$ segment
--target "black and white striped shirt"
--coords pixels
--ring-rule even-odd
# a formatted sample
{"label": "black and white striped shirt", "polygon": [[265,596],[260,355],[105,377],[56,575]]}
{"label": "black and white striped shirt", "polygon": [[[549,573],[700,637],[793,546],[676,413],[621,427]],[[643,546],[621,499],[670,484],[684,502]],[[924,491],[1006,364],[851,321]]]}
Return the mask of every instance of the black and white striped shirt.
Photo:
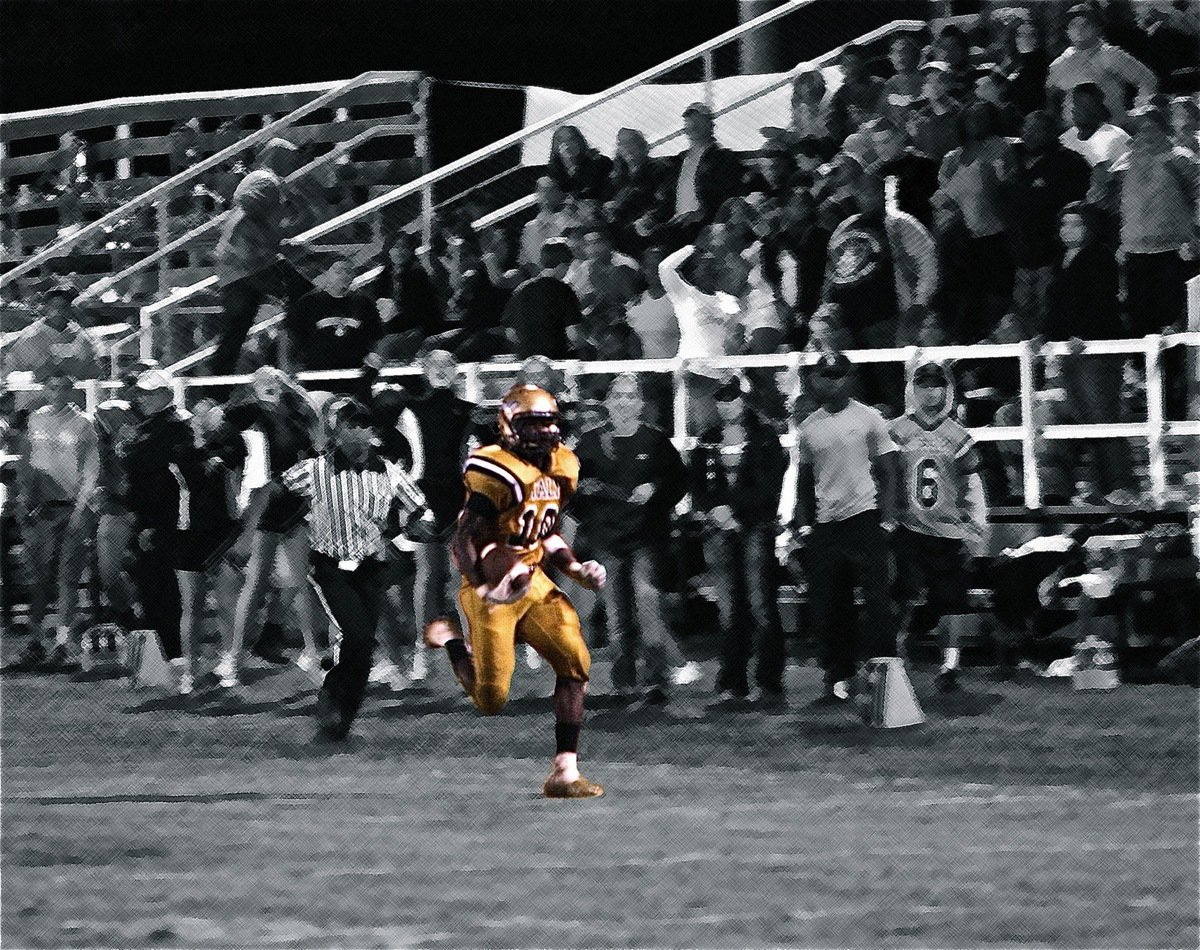
{"label": "black and white striped shirt", "polygon": [[359,560],[378,553],[383,548],[384,540],[380,529],[387,516],[394,500],[398,500],[405,516],[425,506],[425,500],[420,490],[404,470],[395,465],[378,462],[363,470],[336,466],[330,453],[301,461],[282,474],[281,480],[285,487],[310,499],[309,529],[312,550],[340,560]]}

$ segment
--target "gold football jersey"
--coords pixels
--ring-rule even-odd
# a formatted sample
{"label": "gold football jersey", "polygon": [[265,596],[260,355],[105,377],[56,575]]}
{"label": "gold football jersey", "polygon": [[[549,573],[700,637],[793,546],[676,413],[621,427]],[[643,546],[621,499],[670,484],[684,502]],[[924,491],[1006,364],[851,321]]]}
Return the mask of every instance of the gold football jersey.
{"label": "gold football jersey", "polygon": [[471,452],[464,467],[464,482],[469,492],[481,494],[489,499],[498,511],[502,534],[527,564],[538,565],[543,555],[542,541],[558,530],[562,509],[577,488],[580,462],[571,450],[561,445],[553,450],[548,471],[541,470],[498,445],[488,445]]}

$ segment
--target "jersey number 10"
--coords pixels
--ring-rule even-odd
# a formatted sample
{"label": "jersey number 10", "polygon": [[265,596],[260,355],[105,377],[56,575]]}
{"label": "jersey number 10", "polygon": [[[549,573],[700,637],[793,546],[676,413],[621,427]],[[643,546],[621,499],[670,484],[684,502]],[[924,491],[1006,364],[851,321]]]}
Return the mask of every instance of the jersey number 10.
{"label": "jersey number 10", "polygon": [[553,534],[557,528],[558,522],[558,508],[553,505],[547,505],[543,510],[539,510],[539,506],[532,504],[526,506],[520,515],[517,541],[521,547],[529,547]]}

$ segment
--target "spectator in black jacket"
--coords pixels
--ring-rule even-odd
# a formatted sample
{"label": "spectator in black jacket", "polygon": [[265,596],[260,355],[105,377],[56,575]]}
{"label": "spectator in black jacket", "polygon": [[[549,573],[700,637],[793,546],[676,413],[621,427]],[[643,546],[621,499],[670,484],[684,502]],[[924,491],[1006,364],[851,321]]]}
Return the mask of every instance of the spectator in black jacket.
{"label": "spectator in black jacket", "polygon": [[[775,430],[747,408],[742,378],[733,376],[715,394],[719,423],[704,432],[689,461],[692,508],[703,525],[705,563],[716,590],[723,645],[717,685],[720,705],[736,705],[749,695],[748,664],[752,652],[757,654],[755,699],[770,708],[783,703],[784,644],[775,606],[776,572],[774,548],[777,513],[787,461]],[[749,625],[737,622],[744,616]]]}
{"label": "spectator in black jacket", "polygon": [[[1067,395],[1065,406],[1074,422],[1108,424],[1120,422],[1124,357],[1081,355],[1079,341],[1118,338],[1126,335],[1119,315],[1118,266],[1113,252],[1098,239],[1100,224],[1096,208],[1075,201],[1063,208],[1059,216],[1063,255],[1054,268],[1048,291],[1048,323],[1045,334],[1049,340],[1067,341],[1074,351],[1062,361],[1062,383]],[[1117,437],[1090,443],[1096,462],[1096,487],[1105,495],[1132,488],[1132,474],[1128,442]]]}
{"label": "spectator in black jacket", "polygon": [[610,172],[602,211],[610,227],[616,246],[621,252],[638,257],[649,243],[649,235],[654,222],[662,217],[662,197],[666,176],[666,165],[663,160],[651,158],[649,145],[644,134],[636,129],[622,128],[617,132],[616,147],[617,153]]}
{"label": "spectator in black jacket", "polygon": [[1066,204],[1083,199],[1087,192],[1091,169],[1080,155],[1063,147],[1056,138],[1053,117],[1047,111],[1034,111],[1026,117],[1018,155],[1022,170],[1012,181],[1010,187],[1010,204],[1021,212],[1010,216],[1011,228],[1010,235],[1016,269],[1012,307],[1031,334],[1043,333],[1047,320],[1046,293],[1054,266],[1059,256],[1059,212]]}
{"label": "spectator in black jacket", "polygon": [[605,195],[612,162],[589,144],[578,128],[571,125],[561,125],[554,130],[551,140],[551,150],[547,167],[547,175],[557,183],[565,195],[578,199],[601,200]]}
{"label": "spectator in black jacket", "polygon": [[913,216],[928,229],[933,224],[932,198],[938,187],[938,163],[919,152],[911,145],[907,130],[888,114],[872,124],[871,140],[877,162],[872,171],[881,178],[896,177],[899,209]]}
{"label": "spectator in black jacket", "polygon": [[706,104],[697,102],[688,106],[682,115],[689,146],[686,150],[673,158],[672,171],[667,177],[664,195],[666,202],[665,212],[671,216],[662,229],[660,237],[674,249],[693,243],[703,227],[712,222],[727,199],[742,194],[744,169],[737,155],[720,145],[715,138],[715,121],[713,112]]}
{"label": "spectator in black jacket", "polygon": [[565,280],[573,255],[569,245],[562,239],[552,239],[544,244],[541,251],[541,272],[516,288],[504,308],[500,333],[505,337],[504,352],[512,352],[522,359],[535,355],[542,355],[554,360],[571,358],[570,328],[577,328],[583,318],[577,294]]}
{"label": "spectator in black jacket", "polygon": [[136,519],[142,556],[137,575],[145,618],[160,636],[163,649],[177,676],[176,688],[183,696],[193,691],[192,664],[197,628],[204,609],[208,576],[235,539],[237,526],[229,512],[225,472],[242,460],[235,446],[221,457],[200,445],[189,423],[174,407],[170,377],[163,370],[149,369],[139,375],[134,398],[142,421],[125,453],[130,505]]}
{"label": "spectator in black jacket", "polygon": [[289,309],[281,338],[281,366],[285,371],[346,369],[357,367],[378,343],[382,332],[379,314],[375,301],[366,293],[352,287],[354,273],[349,258],[339,257],[329,265],[323,284],[303,296]]}
{"label": "spectator in black jacket", "polygon": [[444,321],[442,302],[433,279],[417,252],[420,239],[418,234],[398,230],[385,248],[383,269],[375,282],[373,296],[376,300],[383,322],[384,335],[380,348],[390,362],[409,362],[415,355],[424,339],[448,329]]}
{"label": "spectator in black jacket", "polygon": [[451,236],[447,243],[445,265],[449,296],[446,308],[446,320],[451,329],[426,339],[418,356],[434,349],[449,349],[458,359],[484,359],[501,351],[493,348],[496,337],[494,331],[500,327],[503,309],[511,293],[494,285],[488,275],[477,240],[463,236]]}
{"label": "spectator in black jacket", "polygon": [[609,581],[601,594],[607,607],[608,627],[619,639],[619,654],[613,666],[613,684],[618,690],[633,691],[638,684],[637,665],[642,660],[646,703],[665,703],[671,682],[695,681],[699,666],[682,662],[682,653],[672,636],[662,610],[662,591],[670,589],[672,557],[667,549],[671,511],[686,492],[686,469],[675,447],[662,431],[642,421],[644,403],[638,376],[627,372],[611,381],[605,402],[607,422],[584,432],[576,448],[582,474],[573,504],[584,525],[588,543],[595,548],[609,571]]}

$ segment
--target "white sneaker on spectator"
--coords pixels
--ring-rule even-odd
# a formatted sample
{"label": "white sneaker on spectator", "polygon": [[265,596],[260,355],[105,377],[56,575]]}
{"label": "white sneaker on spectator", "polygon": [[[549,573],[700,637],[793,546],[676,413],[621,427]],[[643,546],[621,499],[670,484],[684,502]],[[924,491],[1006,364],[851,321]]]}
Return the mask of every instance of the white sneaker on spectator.
{"label": "white sneaker on spectator", "polygon": [[305,650],[298,655],[294,664],[313,682],[319,686],[324,680],[324,671],[321,665],[321,658],[317,653]]}
{"label": "white sneaker on spectator", "polygon": [[687,661],[683,665],[673,668],[671,672],[671,680],[674,685],[679,686],[688,685],[699,681],[703,676],[703,672],[700,664],[694,661]]}
{"label": "white sneaker on spectator", "polygon": [[424,645],[418,645],[414,653],[409,678],[413,681],[422,681],[428,676],[428,663]]}
{"label": "white sneaker on spectator", "polygon": [[183,696],[190,695],[194,687],[190,661],[186,658],[182,657],[169,661],[175,676],[177,694]]}
{"label": "white sneaker on spectator", "polygon": [[543,662],[542,658],[531,645],[525,644],[525,662],[527,667],[531,670],[537,670],[541,669]]}
{"label": "white sneaker on spectator", "polygon": [[232,688],[240,685],[237,663],[232,653],[223,653],[213,672],[217,677],[222,688]]}
{"label": "white sneaker on spectator", "polygon": [[369,675],[369,683],[386,685],[394,692],[401,692],[409,686],[409,680],[394,663],[383,661],[374,665]]}

